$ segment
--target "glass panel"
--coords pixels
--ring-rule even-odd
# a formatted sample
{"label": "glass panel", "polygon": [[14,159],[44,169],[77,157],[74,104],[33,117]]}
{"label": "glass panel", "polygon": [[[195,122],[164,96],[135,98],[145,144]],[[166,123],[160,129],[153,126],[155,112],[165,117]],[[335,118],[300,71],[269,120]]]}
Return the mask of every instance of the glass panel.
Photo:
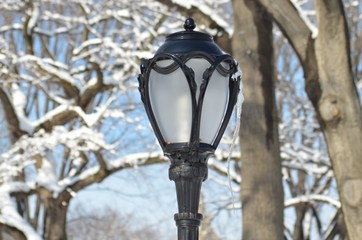
{"label": "glass panel", "polygon": [[203,75],[206,69],[210,67],[211,65],[208,61],[202,58],[193,58],[186,62],[186,65],[191,68],[192,68],[195,74],[195,80],[197,85],[196,100],[198,101],[200,90],[201,89],[199,89],[203,79]]}
{"label": "glass panel", "polygon": [[228,87],[229,83],[228,82],[229,78],[222,75],[215,70],[210,79],[204,98],[203,108],[202,109],[200,135],[201,141],[206,143],[213,144],[222,122],[226,111],[228,100],[228,95],[229,91]]}
{"label": "glass panel", "polygon": [[[189,142],[191,130],[192,108],[191,96],[189,86],[186,77],[180,68],[171,73],[166,75],[158,73],[152,69],[150,73],[149,84],[150,99],[153,112],[161,132],[165,141],[170,143],[185,142]],[[165,67],[174,62],[171,60],[163,60],[156,63],[161,67]]]}
{"label": "glass panel", "polygon": [[[204,98],[201,117],[200,128],[200,141],[204,143],[213,144],[214,140],[222,122],[226,110],[228,99],[228,82],[229,78],[223,76],[215,70],[213,74],[210,79]],[[195,74],[195,79],[198,86],[197,97],[197,101],[200,91],[199,89],[203,79],[203,75],[205,71],[211,64],[207,60],[200,58],[192,58],[185,64],[190,67],[194,70]],[[223,67],[227,69],[228,64],[222,63]]]}

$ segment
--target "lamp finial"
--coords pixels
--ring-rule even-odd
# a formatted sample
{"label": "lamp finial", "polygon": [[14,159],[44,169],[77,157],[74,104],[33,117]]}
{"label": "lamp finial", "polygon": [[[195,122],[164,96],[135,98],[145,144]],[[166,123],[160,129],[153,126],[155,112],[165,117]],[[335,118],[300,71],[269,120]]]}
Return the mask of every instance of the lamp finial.
{"label": "lamp finial", "polygon": [[193,19],[190,17],[186,19],[184,25],[185,30],[188,31],[193,31],[195,29],[196,25],[194,19]]}

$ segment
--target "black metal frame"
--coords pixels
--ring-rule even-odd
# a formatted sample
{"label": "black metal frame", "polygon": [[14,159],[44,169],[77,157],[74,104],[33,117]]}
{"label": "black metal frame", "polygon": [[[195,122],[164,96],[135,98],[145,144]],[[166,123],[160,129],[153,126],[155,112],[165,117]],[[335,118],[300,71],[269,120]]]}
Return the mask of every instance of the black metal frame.
{"label": "black metal frame", "polygon": [[[224,54],[212,40],[211,36],[204,33],[196,32],[192,31],[195,26],[193,20],[187,19],[185,23],[185,27],[186,31],[175,33],[168,36],[165,44],[158,50],[153,58],[149,59],[142,59],[141,68],[141,73],[139,76],[139,89],[144,106],[149,119],[156,136],[165,154],[171,161],[171,165],[169,171],[170,180],[175,181],[177,194],[178,207],[179,213],[175,215],[175,220],[178,227],[178,232],[179,240],[194,240],[198,239],[198,228],[202,219],[202,215],[198,213],[198,209],[201,186],[202,182],[207,179],[207,160],[214,152],[220,141],[230,119],[234,105],[236,103],[239,90],[240,78],[233,75],[238,71],[237,62],[228,54]],[[154,114],[150,100],[149,85],[149,79],[151,71],[153,70],[161,74],[169,74],[180,68],[185,76],[188,83],[191,95],[192,109],[192,122],[189,142],[177,143],[168,143],[164,140]],[[217,134],[212,144],[208,144],[200,142],[200,125],[204,95],[211,77],[215,70],[225,77],[229,75],[229,84],[228,103],[225,114]],[[206,60],[210,63],[210,67],[203,73],[203,80],[200,86],[200,90],[198,99],[196,99],[197,85],[194,76],[194,71],[185,64],[192,58],[201,58]],[[172,60],[173,63],[166,67],[160,67],[156,63],[162,60]],[[227,63],[230,68],[224,68],[220,63]]]}
{"label": "black metal frame", "polygon": [[[163,53],[155,55],[152,59],[142,59],[141,68],[141,73],[139,76],[139,88],[144,105],[148,116],[157,138],[163,150],[165,150],[167,144],[162,135],[153,112],[149,92],[149,76],[152,70],[162,74],[169,74],[178,69],[181,68],[187,80],[190,89],[192,104],[192,125],[189,143],[191,147],[199,144],[200,124],[202,110],[203,100],[210,78],[216,69],[221,75],[225,76],[229,75],[229,95],[228,104],[224,118],[218,133],[214,141],[211,145],[215,150],[218,145],[229,121],[232,113],[233,107],[236,102],[239,89],[239,80],[232,77],[237,70],[237,65],[231,55],[225,54],[218,56],[214,56],[201,52],[197,52],[184,55]],[[203,73],[203,81],[200,86],[200,92],[198,102],[196,96],[197,86],[192,68],[188,67],[185,63],[193,58],[202,58],[208,61],[212,65]],[[161,60],[173,60],[174,62],[170,65],[166,67],[160,67],[155,64]],[[221,63],[226,61],[229,65],[229,69],[224,68]]]}

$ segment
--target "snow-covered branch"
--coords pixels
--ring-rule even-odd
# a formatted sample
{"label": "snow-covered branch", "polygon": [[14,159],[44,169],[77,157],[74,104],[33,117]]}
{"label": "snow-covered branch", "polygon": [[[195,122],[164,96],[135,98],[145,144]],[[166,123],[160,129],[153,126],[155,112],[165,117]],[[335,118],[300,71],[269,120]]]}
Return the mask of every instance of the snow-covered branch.
{"label": "snow-covered branch", "polygon": [[143,166],[158,163],[164,163],[168,161],[161,152],[157,152],[151,153],[148,152],[144,153],[140,153],[127,155],[111,161],[107,161],[107,168],[103,169],[99,166],[94,167],[87,170],[76,176],[71,176],[63,179],[59,181],[59,185],[64,189],[69,188],[76,192],[93,183],[102,181],[106,177],[110,174],[126,168],[136,168],[139,166]]}
{"label": "snow-covered branch", "polygon": [[284,204],[286,208],[299,204],[304,203],[316,202],[320,202],[327,203],[337,208],[340,208],[341,206],[341,205],[340,201],[337,200],[325,195],[320,195],[312,194],[310,195],[304,195],[293,198],[286,200]]}
{"label": "snow-covered branch", "polygon": [[311,15],[315,17],[315,11],[310,12],[312,11],[304,10],[301,5],[305,4],[306,1],[291,0],[294,6],[297,10],[301,18],[309,29],[310,29],[312,38],[315,39],[318,35],[318,29],[316,25],[317,24],[312,23],[311,19],[309,18]]}
{"label": "snow-covered branch", "polygon": [[[160,2],[172,8],[178,8],[178,10],[186,15],[191,15],[190,12],[194,16],[201,15],[203,20],[209,23],[206,25],[216,26],[219,31],[227,33],[229,37],[233,35],[233,27],[231,19],[225,18],[232,15],[227,14],[220,6],[210,6],[206,1],[188,0],[184,1],[180,0],[157,0]],[[217,4],[217,2],[213,0],[212,4]]]}
{"label": "snow-covered branch", "polygon": [[24,218],[20,215],[16,209],[16,207],[13,202],[7,188],[9,187],[5,185],[0,187],[0,223],[16,229],[20,232],[29,240],[41,240],[42,238],[30,224],[24,220]]}

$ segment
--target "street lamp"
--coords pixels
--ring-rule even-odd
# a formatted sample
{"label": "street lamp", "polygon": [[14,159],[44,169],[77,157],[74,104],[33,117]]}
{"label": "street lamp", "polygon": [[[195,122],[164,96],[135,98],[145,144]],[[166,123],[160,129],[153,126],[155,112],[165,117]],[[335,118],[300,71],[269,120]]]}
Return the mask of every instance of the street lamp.
{"label": "street lamp", "polygon": [[165,155],[170,159],[169,178],[175,182],[177,195],[178,212],[174,217],[178,230],[178,240],[198,240],[198,228],[203,216],[198,212],[201,184],[207,177],[207,159],[213,154],[219,143],[231,116],[239,90],[240,76],[237,63],[230,55],[224,53],[213,40],[211,36],[205,33],[194,31],[195,25],[193,18],[188,18],[184,25],[185,30],[168,35],[165,42],[158,50],[152,59],[142,59],[141,70],[139,77],[139,88],[144,106],[152,127]]}

